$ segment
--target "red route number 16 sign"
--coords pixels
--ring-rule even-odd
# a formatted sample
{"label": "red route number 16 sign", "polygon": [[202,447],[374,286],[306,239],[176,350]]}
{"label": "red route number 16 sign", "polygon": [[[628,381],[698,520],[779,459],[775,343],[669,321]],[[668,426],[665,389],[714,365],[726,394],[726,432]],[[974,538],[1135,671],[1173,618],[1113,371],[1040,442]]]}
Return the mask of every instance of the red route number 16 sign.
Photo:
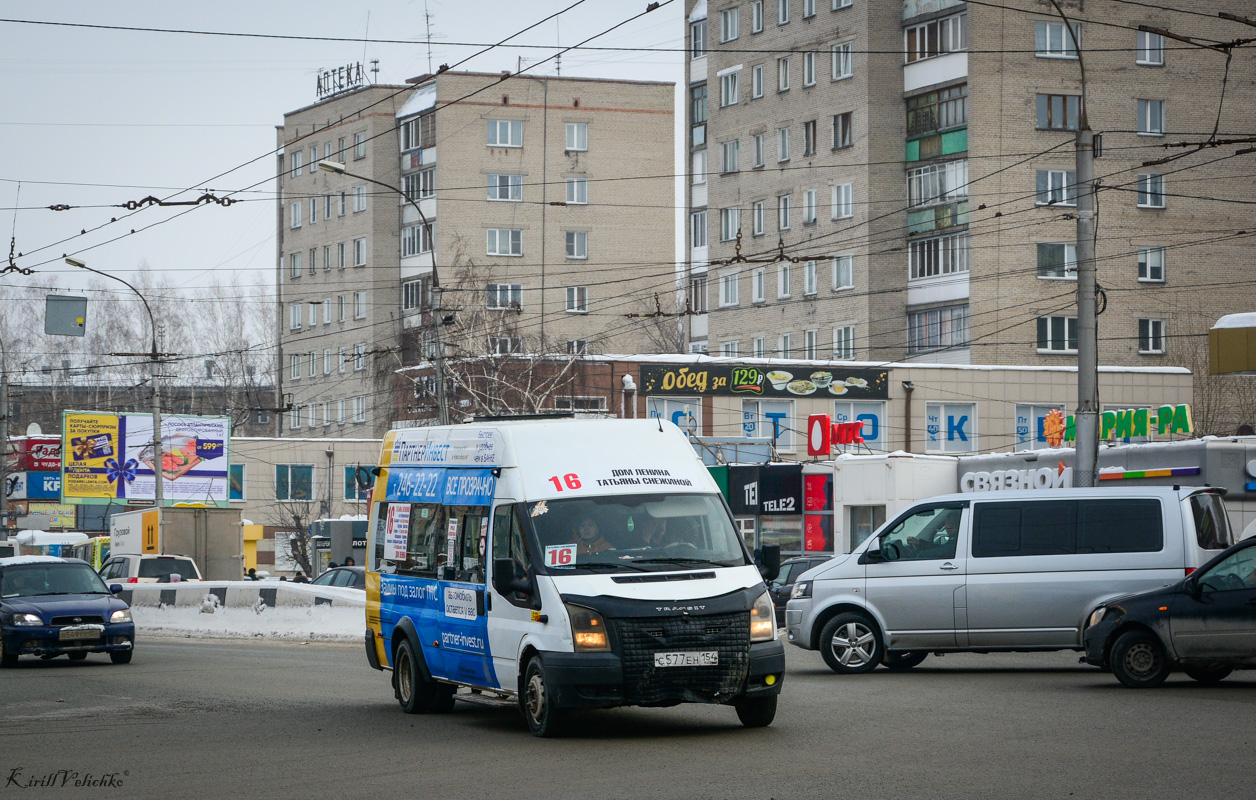
{"label": "red route number 16 sign", "polygon": [[832,444],[858,444],[863,443],[861,432],[863,422],[839,423],[832,423],[830,415],[824,414],[815,414],[808,417],[808,456],[830,456]]}

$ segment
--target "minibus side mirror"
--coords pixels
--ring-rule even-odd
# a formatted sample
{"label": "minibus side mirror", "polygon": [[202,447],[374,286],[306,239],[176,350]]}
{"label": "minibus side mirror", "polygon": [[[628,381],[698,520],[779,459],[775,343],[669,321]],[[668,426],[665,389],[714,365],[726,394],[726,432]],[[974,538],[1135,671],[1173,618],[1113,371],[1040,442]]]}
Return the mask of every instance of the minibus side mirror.
{"label": "minibus side mirror", "polygon": [[882,563],[888,560],[883,552],[878,548],[870,548],[861,555],[858,564],[865,564]]}
{"label": "minibus side mirror", "polygon": [[766,545],[761,548],[758,566],[760,572],[765,581],[769,582],[775,579],[780,573],[780,545]]}
{"label": "minibus side mirror", "polygon": [[493,560],[493,576],[492,581],[493,587],[501,596],[508,596],[515,592],[531,594],[532,588],[530,581],[526,577],[522,578],[516,575],[516,562],[510,558],[498,558]]}

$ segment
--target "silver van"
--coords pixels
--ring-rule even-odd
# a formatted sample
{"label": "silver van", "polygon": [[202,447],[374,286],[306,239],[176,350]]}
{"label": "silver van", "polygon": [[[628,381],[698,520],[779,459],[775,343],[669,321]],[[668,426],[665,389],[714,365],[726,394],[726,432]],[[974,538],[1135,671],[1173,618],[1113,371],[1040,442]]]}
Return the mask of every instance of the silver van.
{"label": "silver van", "polygon": [[855,550],[809,570],[798,579],[786,609],[787,640],[803,648],[820,650],[827,664],[837,673],[862,673],[881,665],[895,670],[916,666],[931,652],[963,652],[1081,650],[1083,624],[1091,612],[1110,598],[1174,583],[1234,542],[1220,488],[1146,487],[1008,491],[940,496],[920,501],[892,519]]}

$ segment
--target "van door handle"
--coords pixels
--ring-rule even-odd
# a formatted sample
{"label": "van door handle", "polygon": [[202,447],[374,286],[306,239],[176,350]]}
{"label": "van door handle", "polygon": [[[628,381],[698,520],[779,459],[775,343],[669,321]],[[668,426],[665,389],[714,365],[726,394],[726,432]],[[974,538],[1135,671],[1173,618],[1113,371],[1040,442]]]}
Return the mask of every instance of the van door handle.
{"label": "van door handle", "polygon": [[939,567],[943,570],[949,570],[947,571],[958,569],[958,566],[949,562],[946,562]]}

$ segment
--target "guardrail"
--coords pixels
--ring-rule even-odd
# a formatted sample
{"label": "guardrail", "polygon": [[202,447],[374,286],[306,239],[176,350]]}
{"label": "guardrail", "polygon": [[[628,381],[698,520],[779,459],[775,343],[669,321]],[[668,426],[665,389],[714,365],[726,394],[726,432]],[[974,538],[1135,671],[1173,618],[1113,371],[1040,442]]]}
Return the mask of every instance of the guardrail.
{"label": "guardrail", "polygon": [[123,584],[124,588],[118,596],[130,605],[154,607],[169,606],[203,606],[209,602],[219,607],[253,608],[270,607],[310,607],[324,605],[365,608],[365,592],[353,589],[271,581],[192,581],[174,583]]}

